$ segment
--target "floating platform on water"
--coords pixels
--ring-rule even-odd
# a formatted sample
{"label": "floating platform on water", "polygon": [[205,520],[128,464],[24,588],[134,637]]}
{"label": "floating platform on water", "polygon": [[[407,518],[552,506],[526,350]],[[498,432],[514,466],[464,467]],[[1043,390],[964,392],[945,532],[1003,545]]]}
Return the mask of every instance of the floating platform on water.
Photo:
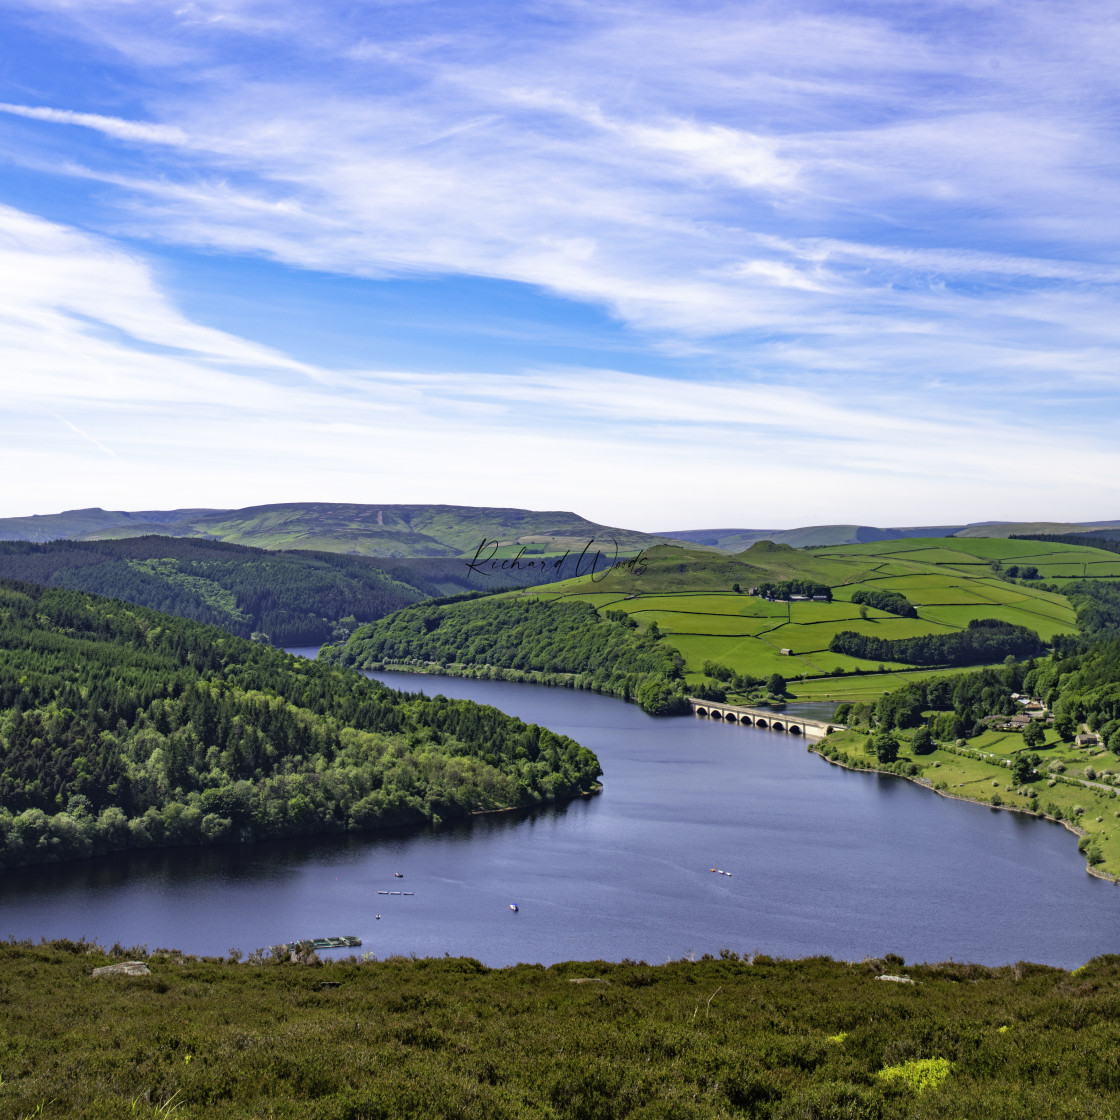
{"label": "floating platform on water", "polygon": [[342,936],[308,939],[272,946],[273,950],[277,949],[290,952],[298,952],[309,948],[313,950],[346,948],[351,947],[362,947],[362,942],[359,937],[352,935],[344,935]]}

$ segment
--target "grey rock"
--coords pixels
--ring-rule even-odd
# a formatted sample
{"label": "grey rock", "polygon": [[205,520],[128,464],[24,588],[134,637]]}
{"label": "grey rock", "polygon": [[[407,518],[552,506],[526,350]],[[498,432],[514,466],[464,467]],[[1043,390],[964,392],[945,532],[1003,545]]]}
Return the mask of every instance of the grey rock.
{"label": "grey rock", "polygon": [[91,976],[95,978],[118,976],[144,976],[151,975],[151,971],[147,965],[139,961],[129,961],[96,968],[92,971]]}

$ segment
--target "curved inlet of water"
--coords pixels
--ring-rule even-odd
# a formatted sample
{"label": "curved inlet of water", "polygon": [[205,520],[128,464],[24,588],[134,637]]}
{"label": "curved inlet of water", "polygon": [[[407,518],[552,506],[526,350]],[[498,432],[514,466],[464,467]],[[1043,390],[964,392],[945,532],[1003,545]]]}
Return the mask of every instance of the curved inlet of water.
{"label": "curved inlet of water", "polygon": [[727,949],[784,956],[823,954],[850,960],[894,951],[909,960],[972,960],[992,964],[1030,960],[1071,967],[1117,947],[1120,889],[1086,875],[1075,837],[1055,824],[939,797],[903,779],[844,771],[807,752],[804,737],[721,720],[649,717],[634,705],[600,695],[522,684],[392,674],[381,675],[391,686],[476,699],[571,736],[598,753],[605,773],[603,794],[547,809],[479,817],[463,825],[415,834],[330,838],[122,855],[96,861],[7,872],[0,884],[4,936],[88,938],[214,954],[307,938],[356,933],[373,954],[470,955],[492,965],[596,958],[660,960]]}

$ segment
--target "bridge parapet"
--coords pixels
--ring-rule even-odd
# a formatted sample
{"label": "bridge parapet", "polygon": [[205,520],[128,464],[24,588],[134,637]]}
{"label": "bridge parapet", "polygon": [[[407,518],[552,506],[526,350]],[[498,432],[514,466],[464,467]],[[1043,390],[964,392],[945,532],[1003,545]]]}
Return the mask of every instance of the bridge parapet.
{"label": "bridge parapet", "polygon": [[819,739],[833,730],[845,730],[845,725],[837,723],[804,718],[775,709],[761,709],[721,702],[709,701],[689,697],[689,703],[695,715],[725,720],[730,722],[755,726],[797,735],[802,735],[811,740]]}

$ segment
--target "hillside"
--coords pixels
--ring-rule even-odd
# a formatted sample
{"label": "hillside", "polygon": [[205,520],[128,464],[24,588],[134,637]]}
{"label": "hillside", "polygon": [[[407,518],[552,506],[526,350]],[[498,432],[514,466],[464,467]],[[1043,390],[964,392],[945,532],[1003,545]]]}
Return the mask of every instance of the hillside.
{"label": "hillside", "polygon": [[[783,961],[726,949],[716,958],[659,963],[596,961],[490,969],[468,958],[356,960],[313,965],[192,958],[171,950],[102,949],[78,941],[0,946],[6,1004],[5,1111],[12,1117],[204,1116],[213,1120],[272,1116],[295,1120],[532,1120],[841,1120],[964,1120],[1030,1117],[1071,1120],[1113,1116],[1118,1077],[1120,958],[1100,957],[1073,972],[1023,962],[996,969],[956,962],[908,966],[893,955],[852,964],[821,958]],[[92,969],[131,958],[143,962],[150,976],[91,979]]]}
{"label": "hillside", "polygon": [[0,578],[16,579],[96,593],[224,628],[241,638],[263,633],[276,646],[308,645],[343,639],[354,627],[423,599],[464,592],[494,591],[541,582],[540,569],[474,570],[461,558],[370,558],[304,550],[275,551],[186,537],[146,536],[102,541],[0,542]]}
{"label": "hillside", "polygon": [[[1007,648],[994,647],[994,661],[1040,647],[1023,637],[1023,629],[1046,643],[1078,629],[1073,605],[1055,589],[1083,577],[1108,581],[1120,579],[1120,557],[1096,548],[1008,539],[918,539],[804,550],[762,541],[733,557],[668,545],[649,550],[641,566],[624,567],[511,594],[514,602],[533,598],[552,603],[586,602],[604,616],[610,612],[637,624],[641,633],[651,632],[684,661],[685,680],[667,679],[670,685],[717,698],[725,693],[754,701],[765,698],[762,686],[776,673],[787,681],[788,695],[799,699],[868,700],[901,683],[937,674],[941,665],[968,665],[971,653],[960,653],[951,636],[966,634],[978,619],[1004,626]],[[425,659],[444,662],[444,671],[467,672],[471,664],[520,671],[498,642],[474,644],[461,656],[442,641],[455,627],[441,621],[414,639],[424,644]],[[828,586],[832,601],[778,600],[749,595],[752,586],[803,579]],[[876,655],[870,659],[834,649],[842,632],[864,636]],[[346,648],[356,664],[385,657],[385,645],[375,649],[356,633]],[[489,609],[484,602],[454,604],[447,609],[466,618]],[[906,602],[916,617],[904,617],[875,603]],[[388,633],[393,617],[375,625],[366,637]],[[1038,573],[1036,579],[1017,579],[1018,571]],[[921,658],[921,668],[906,658]]]}
{"label": "hillside", "polygon": [[356,624],[374,619],[426,597],[426,591],[397,580],[370,561],[327,553],[303,552],[273,552],[217,542],[148,535],[120,540],[87,542],[59,541],[48,543],[0,542],[0,578],[17,579],[95,593],[217,626],[246,639],[259,632],[277,645],[313,644],[344,636]]}
{"label": "hillside", "polygon": [[[809,678],[791,685],[790,693],[801,698],[864,699],[896,684],[894,673],[879,674],[880,658],[870,662],[830,650],[835,634],[845,630],[891,641],[962,631],[974,619],[989,618],[1034,631],[1045,641],[1077,629],[1073,608],[1063,596],[1036,586],[1043,581],[1055,586],[1086,573],[1108,579],[1120,578],[1120,558],[1095,548],[1001,539],[916,539],[800,551],[764,542],[713,565],[706,554],[673,549],[654,550],[643,576],[617,570],[593,585],[590,580],[567,581],[540,592],[546,597],[574,595],[592,602],[600,609],[623,610],[641,624],[656,622],[663,639],[683,654],[691,681],[700,683],[705,662],[713,662],[740,675],[758,678],[777,673],[788,679]],[[771,579],[811,578],[831,586],[833,602],[771,602],[745,593],[761,580],[760,569]],[[868,589],[900,593],[917,608],[917,619],[851,603],[853,595]],[[1038,581],[1008,580],[1010,567],[1037,568]],[[907,670],[908,662],[884,659],[881,665],[891,671]],[[740,595],[730,589],[738,582]]]}
{"label": "hillside", "polygon": [[597,524],[571,512],[443,505],[383,505],[303,502],[255,506],[234,510],[204,510],[146,511],[133,513],[86,509],[53,515],[0,519],[0,540],[48,541],[58,539],[97,540],[149,535],[197,537],[270,549],[306,549],[359,555],[397,557],[472,557],[483,540],[495,540],[507,546],[507,555],[521,545],[539,552],[579,551],[589,540],[615,541],[622,550],[633,551],[665,541],[664,537]]}
{"label": "hillside", "polygon": [[623,613],[600,615],[592,605],[576,600],[548,604],[536,598],[489,597],[462,602],[423,603],[357,629],[343,646],[324,648],[319,658],[329,663],[378,670],[387,662],[457,673],[472,672],[477,665],[509,672],[512,678],[593,690],[635,700],[651,714],[667,714],[682,709],[681,661],[672,649],[657,641],[654,631],[638,632],[638,626]]}
{"label": "hillside", "polygon": [[[811,749],[846,767],[891,771],[913,778],[949,796],[974,800],[1062,822],[1075,833],[1091,873],[1120,881],[1120,830],[1116,829],[1120,773],[1120,581],[1088,580],[1067,582],[1066,591],[1076,606],[1080,633],[1056,638],[1053,658],[999,665],[946,678],[935,675],[915,680],[881,696],[876,704],[858,703],[842,706],[835,715],[849,730],[829,734]],[[1035,719],[1025,727],[1010,720],[1024,714],[1023,697],[1038,698],[1046,712],[1034,708]]]}
{"label": "hillside", "polygon": [[764,539],[798,548],[891,540],[918,536],[923,537],[950,536],[965,526],[961,525],[929,526],[914,528],[882,528],[866,525],[841,524],[806,526],[789,529],[733,529],[689,530],[665,533],[664,536],[727,552],[739,552]]}
{"label": "hillside", "polygon": [[4,749],[0,785],[0,867],[77,858],[118,849],[223,842],[416,825],[464,816],[478,810],[535,804],[588,791],[600,773],[596,757],[573,741],[470,702],[402,695],[354,673],[297,658],[211,627],[75,591],[0,580],[0,740]]}

